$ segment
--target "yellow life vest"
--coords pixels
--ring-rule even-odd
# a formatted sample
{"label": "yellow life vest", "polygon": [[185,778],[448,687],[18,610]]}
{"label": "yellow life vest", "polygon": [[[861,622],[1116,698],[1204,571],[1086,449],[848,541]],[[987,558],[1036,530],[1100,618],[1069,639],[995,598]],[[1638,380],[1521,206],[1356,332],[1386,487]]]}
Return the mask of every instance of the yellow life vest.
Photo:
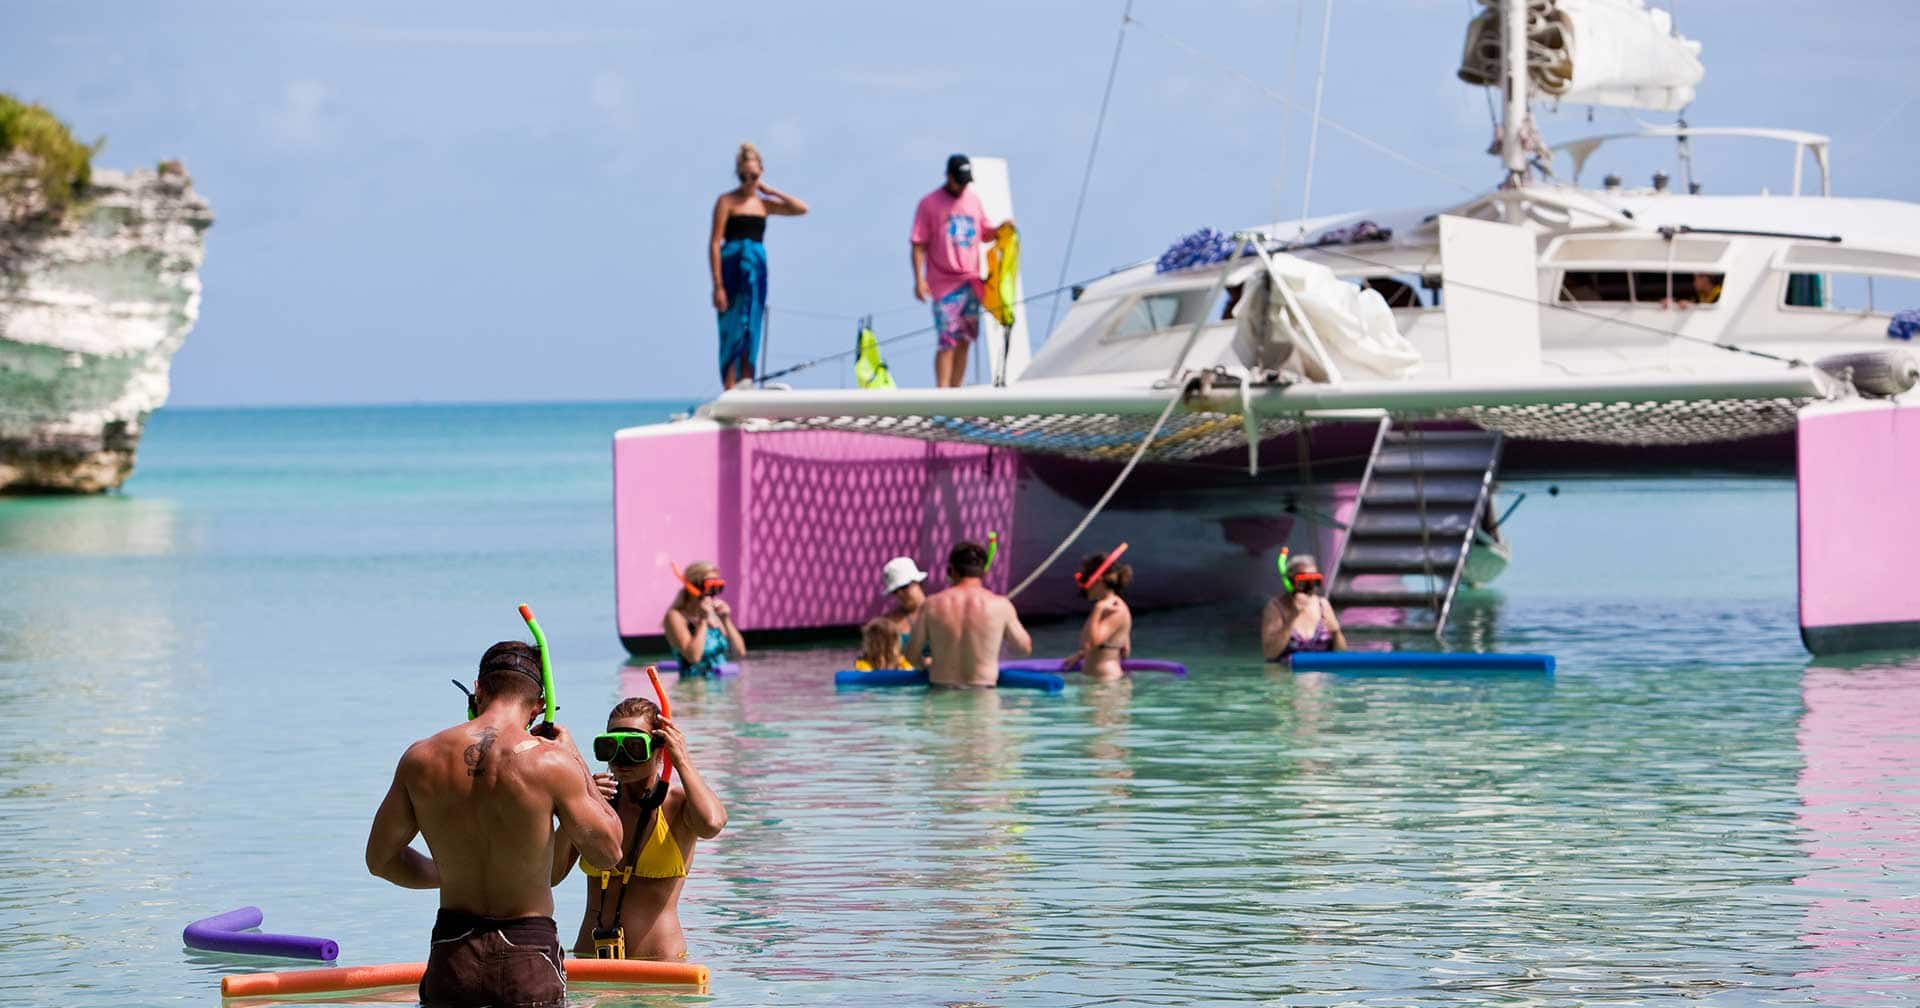
{"label": "yellow life vest", "polygon": [[892,389],[897,386],[880,352],[877,339],[872,329],[870,320],[863,320],[858,331],[856,346],[855,376],[859,387],[863,389]]}
{"label": "yellow life vest", "polygon": [[1010,328],[1014,323],[1020,253],[1018,231],[1009,223],[1004,223],[997,229],[995,242],[988,252],[988,270],[982,302],[982,308],[1003,327]]}

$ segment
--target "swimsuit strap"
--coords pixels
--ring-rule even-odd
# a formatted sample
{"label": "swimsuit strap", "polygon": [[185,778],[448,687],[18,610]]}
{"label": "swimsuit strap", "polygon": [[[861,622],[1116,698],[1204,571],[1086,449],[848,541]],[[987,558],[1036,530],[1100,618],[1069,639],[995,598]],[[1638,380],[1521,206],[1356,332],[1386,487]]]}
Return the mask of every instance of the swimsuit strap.
{"label": "swimsuit strap", "polygon": [[[635,835],[620,864],[625,864],[630,861],[637,863],[637,856],[640,846],[649,832],[655,815],[659,812],[667,795],[668,785],[664,780],[657,782],[648,798],[637,802],[643,810],[643,815],[637,823]],[[628,868],[622,880],[622,888],[615,904],[615,925],[619,922],[625,896],[630,886],[632,868]],[[596,925],[605,930],[604,911],[604,899],[596,915]],[[621,867],[618,863],[613,869],[602,871],[603,890],[608,883],[612,874]],[[616,810],[619,801],[626,793],[623,785],[617,789],[615,800]]]}

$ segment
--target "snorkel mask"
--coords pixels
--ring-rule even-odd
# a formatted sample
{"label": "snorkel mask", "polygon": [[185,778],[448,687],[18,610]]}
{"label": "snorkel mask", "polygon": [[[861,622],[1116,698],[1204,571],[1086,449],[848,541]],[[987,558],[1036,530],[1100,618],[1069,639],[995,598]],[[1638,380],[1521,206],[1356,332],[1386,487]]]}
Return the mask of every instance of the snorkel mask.
{"label": "snorkel mask", "polygon": [[656,736],[649,732],[620,729],[606,732],[595,736],[593,740],[593,751],[596,759],[614,765],[644,765],[652,760],[657,740]]}
{"label": "snorkel mask", "polygon": [[1318,587],[1324,582],[1324,575],[1317,571],[1305,571],[1295,574],[1288,574],[1289,548],[1283,547],[1278,556],[1276,562],[1284,588],[1290,593],[1296,593],[1317,591]]}
{"label": "snorkel mask", "polygon": [[696,598],[719,597],[726,587],[726,581],[719,577],[706,577],[698,587],[686,578],[679,567],[670,561],[669,566],[674,576],[687,591],[691,595]]}

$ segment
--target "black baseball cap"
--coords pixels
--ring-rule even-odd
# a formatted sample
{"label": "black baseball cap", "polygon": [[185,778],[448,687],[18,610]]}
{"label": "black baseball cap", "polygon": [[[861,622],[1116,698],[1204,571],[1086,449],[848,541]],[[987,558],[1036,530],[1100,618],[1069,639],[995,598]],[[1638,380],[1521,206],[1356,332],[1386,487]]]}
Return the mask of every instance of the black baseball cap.
{"label": "black baseball cap", "polygon": [[970,160],[966,155],[957,153],[950,156],[946,163],[946,172],[949,177],[964,184],[971,182],[973,177]]}

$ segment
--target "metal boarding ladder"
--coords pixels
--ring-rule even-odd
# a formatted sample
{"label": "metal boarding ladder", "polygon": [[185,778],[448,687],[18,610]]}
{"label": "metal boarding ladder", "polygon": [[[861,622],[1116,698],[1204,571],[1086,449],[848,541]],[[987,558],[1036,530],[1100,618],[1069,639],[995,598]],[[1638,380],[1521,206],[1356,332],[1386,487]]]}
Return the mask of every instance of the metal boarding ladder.
{"label": "metal boarding ladder", "polygon": [[[1338,606],[1422,609],[1433,613],[1435,637],[1443,634],[1481,517],[1488,507],[1503,445],[1502,435],[1493,432],[1397,430],[1383,417],[1361,486],[1348,534],[1328,578],[1330,600]],[[1395,580],[1388,585],[1356,585],[1356,578],[1389,575]],[[1407,585],[1408,575],[1421,575],[1420,588]]]}

